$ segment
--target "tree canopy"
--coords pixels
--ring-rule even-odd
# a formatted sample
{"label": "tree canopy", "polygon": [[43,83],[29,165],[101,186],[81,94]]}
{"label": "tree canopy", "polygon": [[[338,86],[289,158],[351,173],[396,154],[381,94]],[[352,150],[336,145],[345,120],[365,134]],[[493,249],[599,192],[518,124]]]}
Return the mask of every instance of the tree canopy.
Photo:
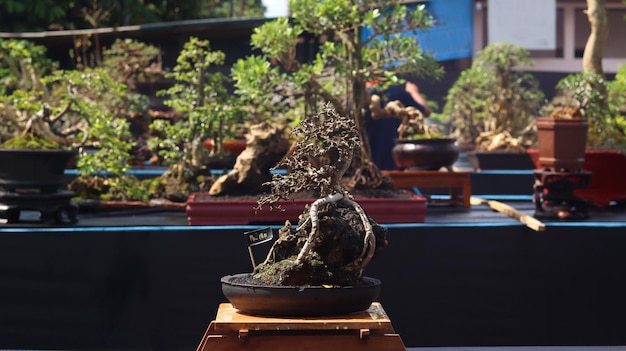
{"label": "tree canopy", "polygon": [[0,4],[0,32],[33,32],[49,30],[56,30],[87,29],[99,27],[112,27],[150,23],[206,18],[239,17],[262,17],[266,10],[261,0],[188,0],[184,1],[152,0],[2,0]]}

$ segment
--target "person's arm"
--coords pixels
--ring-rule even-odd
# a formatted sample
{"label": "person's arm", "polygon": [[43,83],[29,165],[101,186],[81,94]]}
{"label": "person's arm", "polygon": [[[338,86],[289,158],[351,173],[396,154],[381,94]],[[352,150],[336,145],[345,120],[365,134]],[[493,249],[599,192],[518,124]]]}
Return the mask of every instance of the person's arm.
{"label": "person's arm", "polygon": [[413,99],[414,100],[418,103],[423,106],[424,110],[423,113],[425,118],[429,116],[431,112],[428,106],[427,102],[420,93],[419,91],[419,87],[414,83],[407,81],[405,85],[405,91],[410,94]]}

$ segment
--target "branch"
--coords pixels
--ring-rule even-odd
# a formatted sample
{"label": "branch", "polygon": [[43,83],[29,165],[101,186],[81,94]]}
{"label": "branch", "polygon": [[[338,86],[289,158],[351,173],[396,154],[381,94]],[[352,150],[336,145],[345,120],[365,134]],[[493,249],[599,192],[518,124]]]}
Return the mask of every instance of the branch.
{"label": "branch", "polygon": [[340,100],[339,100],[327,90],[323,88],[323,86],[313,77],[307,84],[318,94],[324,99],[329,102],[335,109],[337,113],[343,116],[347,116],[348,114]]}

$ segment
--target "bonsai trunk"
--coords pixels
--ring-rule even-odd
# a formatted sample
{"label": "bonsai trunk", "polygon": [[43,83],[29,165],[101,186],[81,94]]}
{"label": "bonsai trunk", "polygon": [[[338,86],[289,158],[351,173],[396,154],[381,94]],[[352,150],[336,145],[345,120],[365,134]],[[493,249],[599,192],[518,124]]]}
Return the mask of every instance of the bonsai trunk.
{"label": "bonsai trunk", "polygon": [[584,50],[583,59],[583,71],[592,71],[600,75],[604,75],[602,63],[603,54],[606,41],[608,34],[608,20],[605,5],[605,0],[587,0],[587,8],[586,12],[590,25],[590,29],[591,31]]}

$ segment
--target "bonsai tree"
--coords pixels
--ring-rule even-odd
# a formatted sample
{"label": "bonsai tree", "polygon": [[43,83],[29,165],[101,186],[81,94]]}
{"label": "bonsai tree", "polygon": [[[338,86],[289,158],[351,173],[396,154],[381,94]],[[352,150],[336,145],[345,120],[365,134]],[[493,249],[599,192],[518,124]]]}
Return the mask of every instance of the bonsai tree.
{"label": "bonsai tree", "polygon": [[36,88],[40,88],[40,80],[41,76],[48,73],[57,67],[58,63],[51,60],[46,56],[47,50],[44,46],[38,45],[26,40],[13,40],[0,39],[0,94],[4,95],[10,93],[15,89],[30,90]]}
{"label": "bonsai tree", "polygon": [[[438,76],[442,71],[435,60],[418,46],[414,37],[405,34],[430,27],[434,21],[422,5],[407,6],[395,0],[347,2],[338,0],[302,0],[289,2],[293,20],[279,18],[256,28],[251,39],[253,49],[259,50],[262,54],[251,56],[238,62],[233,69],[238,93],[243,97],[257,97],[280,90],[267,88],[277,86],[293,88],[296,98],[304,102],[302,115],[307,115],[307,111],[314,110],[320,102],[327,102],[341,115],[354,120],[361,143],[359,152],[355,153],[351,164],[344,174],[344,185],[349,188],[356,187],[370,188],[377,187],[384,183],[383,178],[373,162],[365,124],[364,113],[370,103],[365,84],[376,76],[382,86],[402,82],[397,74],[408,73],[418,76]],[[317,54],[309,60],[297,56],[299,43],[312,36],[319,38],[320,42]]]}
{"label": "bonsai tree", "polygon": [[279,239],[275,241],[265,261],[254,269],[253,278],[261,283],[279,285],[357,285],[365,267],[374,256],[379,247],[386,244],[386,230],[370,218],[347,190],[342,187],[340,182],[355,156],[361,151],[358,129],[353,119],[338,114],[330,104],[325,104],[319,112],[304,120],[293,131],[298,140],[292,153],[275,167],[288,169],[287,174],[276,174],[270,184],[272,190],[258,201],[259,208],[267,204],[273,205],[279,200],[292,198],[301,192],[314,192],[319,198],[306,207],[295,229],[288,220],[281,230]]}
{"label": "bonsai tree", "polygon": [[[33,55],[42,52],[41,48],[23,41],[4,43],[2,47],[10,49],[3,56],[8,66],[18,79],[19,83],[6,90],[7,94],[0,95],[0,113],[2,124],[1,136],[2,146],[6,148],[69,148],[77,150],[81,153],[78,163],[79,168],[86,173],[108,171],[116,173],[124,171],[124,163],[129,157],[130,144],[126,119],[114,118],[124,96],[124,86],[113,80],[102,70],[71,71],[56,70],[44,75],[40,66]],[[98,152],[87,154],[82,154],[86,147],[94,147]],[[19,62],[19,69],[16,69],[15,62]]]}
{"label": "bonsai tree", "polygon": [[142,109],[141,99],[134,99],[124,84],[114,79],[110,71],[100,68],[80,70],[54,70],[55,65],[45,57],[45,48],[27,41],[17,40],[0,41],[3,61],[0,68],[12,73],[5,77],[4,93],[0,95],[0,142],[2,147],[16,149],[66,149],[76,151],[77,158],[76,167],[81,175],[70,184],[70,189],[75,191],[79,197],[109,197],[124,200],[142,198],[146,192],[137,187],[138,181],[125,173],[130,166],[129,161],[133,158],[132,151],[135,144],[129,128],[128,117],[133,109]]}
{"label": "bonsai tree", "polygon": [[626,92],[626,68],[622,65],[613,81],[606,81],[602,64],[604,49],[608,33],[608,19],[604,0],[587,0],[587,8],[586,12],[590,26],[590,32],[583,55],[583,64],[581,72],[570,74],[559,81],[556,87],[560,92],[544,109],[544,113],[548,114],[553,118],[586,118],[589,123],[587,145],[592,147],[611,148],[622,150],[626,149],[626,129],[624,92]]}
{"label": "bonsai tree", "polygon": [[602,62],[605,44],[608,36],[608,18],[605,4],[606,0],[586,0],[587,8],[585,12],[587,16],[590,26],[590,33],[586,43],[583,55],[583,71],[592,71],[604,77]]}
{"label": "bonsai tree", "polygon": [[381,97],[376,94],[371,94],[369,107],[372,118],[376,119],[381,118],[399,118],[401,121],[397,129],[399,139],[418,138],[444,137],[436,125],[430,125],[425,122],[426,117],[422,111],[416,107],[412,106],[404,106],[401,101],[397,100],[389,101],[385,104],[385,108],[381,107]]}
{"label": "bonsai tree", "polygon": [[489,45],[482,50],[470,68],[464,70],[448,92],[442,112],[442,118],[448,118],[451,124],[451,136],[463,143],[475,143],[476,150],[483,151],[503,150],[508,151],[524,151],[536,143],[536,129],[534,121],[544,99],[544,94],[539,88],[538,81],[530,74],[515,70],[517,66],[533,64],[528,51],[522,47],[506,43],[495,43]]}
{"label": "bonsai tree", "polygon": [[566,119],[577,118],[587,119],[589,126],[587,136],[587,146],[598,148],[606,148],[622,150],[626,149],[626,142],[624,116],[620,109],[624,107],[623,88],[623,75],[617,75],[614,81],[608,82],[599,74],[592,71],[583,71],[573,74],[569,74],[558,82],[556,87],[561,91],[544,109],[544,113],[548,114],[550,118],[562,118]]}
{"label": "bonsai tree", "polygon": [[157,134],[149,140],[150,148],[158,152],[169,167],[160,179],[167,197],[185,201],[190,191],[206,190],[209,185],[206,181],[211,174],[208,165],[209,155],[204,145],[205,140],[213,138],[213,154],[217,156],[223,154],[222,143],[226,138],[233,138],[237,131],[235,128],[242,125],[246,115],[234,96],[229,93],[224,85],[226,78],[221,72],[214,70],[215,66],[223,65],[224,52],[211,50],[209,41],[191,37],[185,44],[177,59],[177,63],[172,72],[167,74],[165,78],[171,78],[176,82],[172,87],[158,93],[166,96],[165,104],[183,117],[173,120],[155,120],[150,127]]}

